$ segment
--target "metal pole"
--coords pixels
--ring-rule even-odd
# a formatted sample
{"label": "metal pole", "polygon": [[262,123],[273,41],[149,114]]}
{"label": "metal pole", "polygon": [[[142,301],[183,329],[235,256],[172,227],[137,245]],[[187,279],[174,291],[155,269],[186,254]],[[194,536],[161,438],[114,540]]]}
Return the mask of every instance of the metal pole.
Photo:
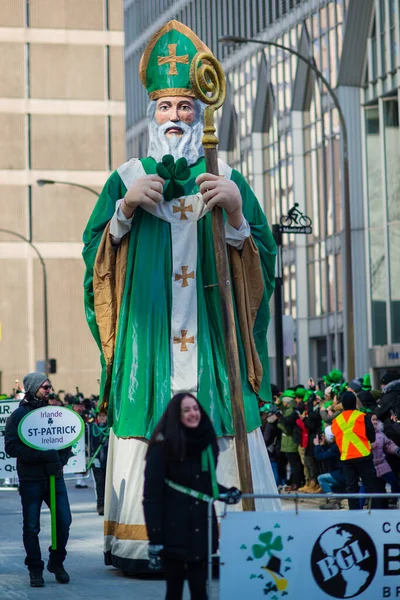
{"label": "metal pole", "polygon": [[212,499],[208,501],[207,510],[207,525],[208,535],[207,544],[208,548],[207,553],[207,596],[208,600],[211,600],[212,574],[212,522],[213,512],[212,512],[214,500]]}
{"label": "metal pole", "polygon": [[29,240],[25,237],[18,233],[11,230],[0,228],[0,232],[9,234],[17,237],[30,245],[37,255],[40,261],[42,267],[43,275],[43,307],[44,315],[43,313],[44,325],[44,351],[45,371],[46,377],[49,372],[49,354],[48,331],[48,313],[47,290],[47,275],[46,266],[42,256],[36,246]]}
{"label": "metal pole", "polygon": [[81,188],[92,193],[98,197],[99,197],[100,194],[96,191],[88,186],[76,183],[63,181],[53,180],[41,179],[39,179],[35,182],[41,187],[48,185],[59,184],[72,186]]}
{"label": "metal pole", "polygon": [[274,299],[275,321],[275,342],[276,364],[276,383],[282,393],[285,388],[285,366],[284,355],[283,332],[283,285],[282,262],[282,235],[279,224],[273,224],[272,230],[277,247],[277,257],[275,283]]}
{"label": "metal pole", "polygon": [[292,48],[283,45],[275,42],[260,40],[252,38],[233,36],[224,36],[218,40],[222,42],[245,43],[255,43],[280,49],[294,55],[311,69],[326,87],[338,112],[340,122],[343,153],[343,185],[344,223],[343,222],[344,236],[345,281],[344,282],[346,302],[345,301],[346,372],[348,380],[351,380],[355,375],[354,319],[353,296],[352,251],[351,228],[350,199],[349,169],[348,148],[348,137],[345,119],[340,103],[336,94],[329,82],[311,60]]}

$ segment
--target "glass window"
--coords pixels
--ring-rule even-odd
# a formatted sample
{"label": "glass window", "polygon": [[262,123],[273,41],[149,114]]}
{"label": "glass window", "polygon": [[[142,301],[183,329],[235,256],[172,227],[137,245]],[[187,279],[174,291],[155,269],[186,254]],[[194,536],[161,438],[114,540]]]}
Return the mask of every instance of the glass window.
{"label": "glass window", "polygon": [[316,261],[314,264],[315,289],[315,316],[321,316],[322,311],[321,304],[321,278],[320,265],[321,265],[320,261]]}
{"label": "glass window", "polygon": [[309,306],[309,312],[310,316],[316,316],[315,301],[315,286],[314,267],[314,263],[312,262],[308,264],[308,286],[309,292],[308,296]]}
{"label": "glass window", "polygon": [[381,57],[381,73],[384,74],[386,73],[386,47],[385,30],[386,22],[385,24],[386,17],[386,13],[385,6],[386,0],[380,0],[379,5],[380,3],[380,35]]}
{"label": "glass window", "polygon": [[388,212],[388,222],[395,221],[400,221],[400,145],[399,120],[399,106],[397,100],[389,100],[384,102],[385,130],[385,149],[386,177]]}
{"label": "glass window", "polygon": [[400,343],[400,259],[400,224],[389,226],[389,245],[390,267],[390,293],[391,327],[392,343]]}
{"label": "glass window", "polygon": [[342,178],[342,165],[340,147],[340,140],[338,134],[332,139],[333,169],[334,176],[332,179],[334,198],[335,229],[336,233],[342,231],[342,184],[341,186]]}
{"label": "glass window", "polygon": [[329,303],[328,308],[328,312],[335,312],[336,307],[335,306],[335,291],[336,287],[335,282],[335,276],[334,263],[335,259],[333,255],[328,255],[328,284],[329,292],[328,299]]}
{"label": "glass window", "polygon": [[370,243],[370,267],[371,289],[371,303],[372,331],[373,345],[383,345],[387,344],[387,319],[386,314],[387,294],[386,268],[384,230],[383,228],[370,229],[369,239]]}
{"label": "glass window", "polygon": [[327,302],[328,304],[327,275],[327,263],[326,258],[322,258],[321,261],[321,313],[324,314],[328,313],[328,309]]}
{"label": "glass window", "polygon": [[342,312],[343,308],[343,295],[342,276],[343,278],[342,271],[342,256],[338,254],[335,256],[336,268],[336,281],[337,287],[336,285],[337,293],[337,310]]}
{"label": "glass window", "polygon": [[366,129],[367,171],[369,222],[369,227],[376,227],[382,224],[384,217],[384,204],[382,200],[382,179],[381,156],[381,144],[379,115],[378,106],[366,110]]}

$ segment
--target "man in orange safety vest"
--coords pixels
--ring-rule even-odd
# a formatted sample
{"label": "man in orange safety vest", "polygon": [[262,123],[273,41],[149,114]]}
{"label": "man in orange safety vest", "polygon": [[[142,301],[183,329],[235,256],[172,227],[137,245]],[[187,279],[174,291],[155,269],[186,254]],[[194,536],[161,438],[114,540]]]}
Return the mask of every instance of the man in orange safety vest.
{"label": "man in orange safety vest", "polygon": [[[366,493],[378,493],[383,491],[376,474],[372,456],[371,445],[375,440],[375,431],[368,415],[356,410],[356,397],[354,393],[348,391],[343,394],[341,401],[344,411],[332,421],[332,430],[341,455],[340,459],[343,463],[343,467],[346,484],[346,491],[350,493],[359,493],[359,478],[364,485]],[[349,510],[355,510],[360,508],[359,499],[349,498]],[[382,507],[382,499],[372,499],[372,508],[378,508]]]}

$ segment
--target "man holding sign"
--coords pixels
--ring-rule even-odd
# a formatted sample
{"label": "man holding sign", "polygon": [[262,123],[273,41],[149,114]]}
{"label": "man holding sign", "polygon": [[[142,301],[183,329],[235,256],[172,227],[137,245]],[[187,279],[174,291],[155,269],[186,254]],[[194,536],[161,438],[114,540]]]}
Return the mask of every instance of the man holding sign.
{"label": "man holding sign", "polygon": [[58,583],[68,583],[70,578],[63,565],[66,555],[66,545],[68,540],[71,521],[71,516],[67,492],[63,476],[63,468],[72,454],[70,446],[61,450],[51,449],[36,449],[21,439],[19,433],[19,426],[22,420],[32,411],[48,406],[48,396],[52,389],[51,383],[43,373],[33,372],[25,376],[23,380],[25,395],[18,409],[13,412],[7,421],[5,433],[5,449],[10,456],[17,458],[17,471],[19,479],[19,490],[21,498],[23,515],[23,541],[26,553],[25,563],[28,567],[31,587],[44,587],[43,573],[44,563],[42,559],[38,536],[40,529],[40,512],[43,501],[50,507],[50,476],[54,476],[55,480],[56,504],[57,550],[50,547],[50,555],[47,569],[54,574]]}

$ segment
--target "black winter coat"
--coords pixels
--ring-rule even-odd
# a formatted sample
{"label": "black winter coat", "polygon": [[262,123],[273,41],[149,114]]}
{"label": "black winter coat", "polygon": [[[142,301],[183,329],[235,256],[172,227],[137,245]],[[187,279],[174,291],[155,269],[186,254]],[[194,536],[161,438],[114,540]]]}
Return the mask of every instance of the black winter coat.
{"label": "black winter coat", "polygon": [[344,483],[345,481],[343,470],[343,465],[340,460],[340,451],[335,441],[334,443],[327,445],[322,446],[318,445],[314,447],[314,455],[316,460],[324,462],[324,473],[329,473],[340,483]]}
{"label": "black winter coat", "polygon": [[17,459],[17,472],[20,481],[48,480],[50,474],[54,474],[57,478],[62,476],[62,469],[72,455],[71,447],[60,450],[47,450],[43,451],[34,449],[22,442],[18,434],[18,427],[20,422],[27,414],[38,407],[30,403],[22,401],[18,409],[13,412],[7,420],[5,432],[5,450],[8,455]]}
{"label": "black winter coat", "polygon": [[320,413],[319,405],[314,406],[313,402],[314,401],[310,400],[307,405],[307,415],[304,419],[304,423],[308,430],[309,434],[307,447],[305,451],[305,455],[309,457],[314,457],[314,449],[315,449],[313,441],[316,435],[320,432],[321,428],[322,419]]}
{"label": "black winter coat", "polygon": [[391,412],[400,420],[400,380],[397,381],[393,382],[387,386],[387,391],[381,397],[378,401],[376,409],[376,412],[378,419],[384,422],[391,418]]}
{"label": "black winter coat", "polygon": [[262,428],[263,437],[265,442],[269,457],[272,460],[278,460],[280,449],[280,444],[282,433],[280,429],[278,429],[277,422],[269,423],[268,420]]}
{"label": "black winter coat", "polygon": [[[164,482],[166,477],[175,483],[212,496],[212,487],[210,471],[202,471],[201,458],[201,452],[193,455],[187,455],[183,461],[172,461],[166,464],[164,458],[164,441],[155,443],[150,449],[147,458],[145,471],[144,494],[143,506],[149,542],[153,545],[164,545],[164,555],[188,562],[193,562],[206,559],[208,548],[208,530],[207,513],[208,503],[173,489]],[[216,552],[218,545],[218,532],[216,516],[213,507],[212,542],[212,552]],[[219,485],[219,493],[225,493],[227,489]],[[217,449],[214,453],[215,466],[217,466]]]}

